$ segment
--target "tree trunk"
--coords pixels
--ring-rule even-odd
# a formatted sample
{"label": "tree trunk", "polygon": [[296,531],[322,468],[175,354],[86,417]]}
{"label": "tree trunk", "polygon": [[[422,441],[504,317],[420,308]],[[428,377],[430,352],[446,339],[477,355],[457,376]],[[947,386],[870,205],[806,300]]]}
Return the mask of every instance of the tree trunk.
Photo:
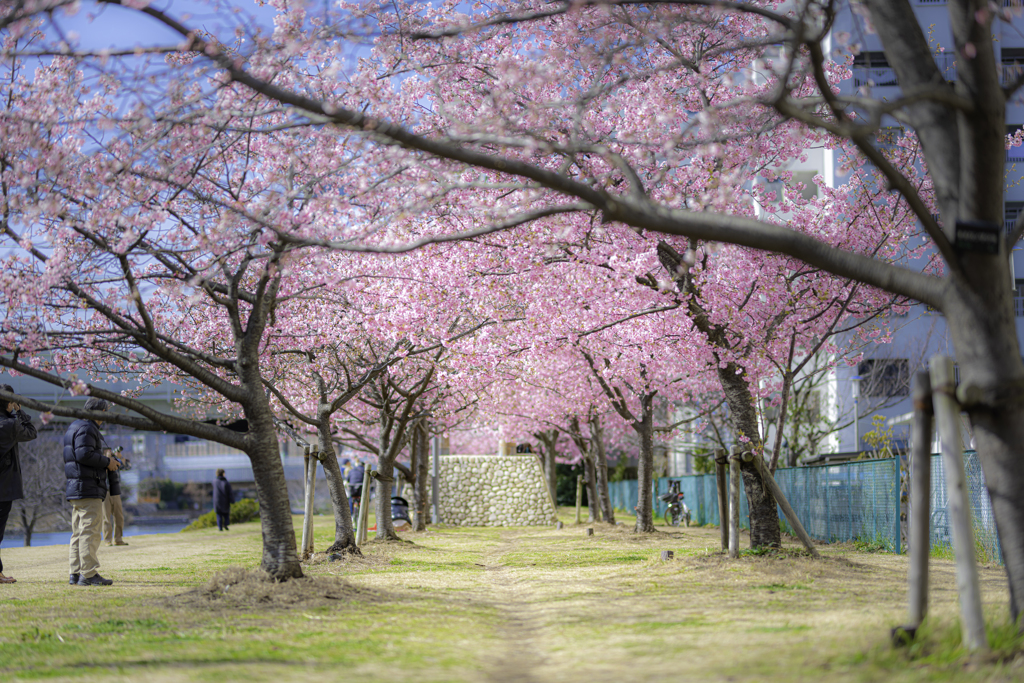
{"label": "tree trunk", "polygon": [[[725,368],[718,367],[719,380],[723,389],[730,412],[730,420],[734,433],[743,449],[753,450],[757,457],[762,457],[763,447],[758,426],[754,400],[744,375],[744,368],[734,362],[729,362]],[[781,547],[781,534],[776,501],[763,482],[759,470],[751,463],[743,463],[741,469],[750,512],[750,537],[751,547]],[[694,326],[704,334],[711,345],[723,350],[730,350],[730,343],[723,327],[712,324],[700,298],[700,292],[685,275],[679,275],[686,270],[681,268],[682,260],[677,251],[666,242],[662,241],[657,246],[658,259],[674,279],[680,292],[689,293],[688,310]],[[716,361],[721,361],[716,350],[714,357]]]}
{"label": "tree trunk", "polygon": [[245,412],[249,427],[247,454],[251,462],[259,502],[263,547],[261,568],[278,581],[303,577],[299,558],[286,481],[277,438],[269,408],[261,409],[257,407],[247,406]]}
{"label": "tree trunk", "polygon": [[[781,539],[777,503],[762,480],[760,473],[753,463],[745,462],[740,466],[750,513],[750,544],[751,548],[770,547],[781,547]],[[730,418],[736,438],[747,437],[747,441],[736,442],[745,450],[753,450],[756,457],[762,457],[762,443],[759,435],[754,401],[741,368],[730,362],[726,368],[718,370],[720,383],[725,391],[726,399],[730,409]]]}
{"label": "tree trunk", "polygon": [[415,531],[426,531],[430,499],[428,482],[430,481],[429,464],[429,437],[427,428],[425,423],[421,423],[413,431],[413,470],[415,474],[414,489],[414,518],[413,522]]}
{"label": "tree trunk", "polygon": [[584,472],[584,479],[588,501],[588,522],[597,522],[601,521],[601,516],[597,498],[596,481],[596,465],[591,451],[583,460]]}
{"label": "tree trunk", "polygon": [[596,467],[596,485],[599,508],[605,522],[612,525],[616,524],[608,486],[608,461],[603,438],[603,431],[599,418],[595,416],[591,420],[591,439]]}
{"label": "tree trunk", "polygon": [[542,444],[543,458],[543,466],[546,482],[553,502],[557,507],[557,475],[556,460],[557,456],[556,445],[558,438],[558,430],[553,429],[551,430],[539,432],[535,435]]}
{"label": "tree trunk", "polygon": [[987,283],[972,283],[978,291],[970,292],[963,286],[956,288],[953,301],[946,312],[961,374],[960,396],[972,422],[977,450],[991,501],[1009,585],[1011,618],[1017,622],[1024,611],[1024,462],[1024,404],[1021,387],[1024,383],[1024,369],[1018,349],[1010,288],[1006,286],[1009,276],[1004,263],[989,266],[997,274]]}
{"label": "tree trunk", "polygon": [[348,553],[356,555],[362,555],[356,543],[354,525],[345,488],[346,484],[332,443],[329,424],[328,420],[323,420],[320,425],[319,432],[321,447],[321,460],[330,493],[333,508],[335,524],[335,542],[325,551],[329,554],[336,553]]}
{"label": "tree trunk", "polygon": [[31,540],[34,523],[34,519],[30,521],[28,514],[23,502],[19,506],[19,514],[21,519],[21,523],[24,533],[24,547],[31,547]]}
{"label": "tree trunk", "polygon": [[390,439],[383,433],[385,429],[382,425],[382,432],[377,470],[379,477],[376,481],[377,498],[375,504],[376,525],[377,529],[375,539],[380,540],[400,540],[393,526],[391,508],[391,496],[394,483],[394,461],[397,455],[397,449],[390,449]]}
{"label": "tree trunk", "polygon": [[653,496],[652,492],[653,476],[653,404],[654,394],[644,394],[641,400],[641,420],[632,422],[632,426],[639,436],[640,444],[638,466],[638,499],[636,509],[636,518],[635,533],[651,533],[655,531],[653,520]]}

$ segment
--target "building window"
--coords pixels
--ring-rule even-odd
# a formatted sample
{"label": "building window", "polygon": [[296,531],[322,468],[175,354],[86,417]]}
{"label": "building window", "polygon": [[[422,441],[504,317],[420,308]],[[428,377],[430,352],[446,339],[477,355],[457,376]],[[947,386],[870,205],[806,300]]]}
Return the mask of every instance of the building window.
{"label": "building window", "polygon": [[883,398],[909,396],[910,390],[910,367],[908,359],[869,359],[861,362],[858,366],[858,373],[861,378],[860,385],[861,394],[870,397],[879,397]]}
{"label": "building window", "polygon": [[863,51],[854,57],[853,70],[854,86],[894,86],[898,85],[895,73],[889,64],[883,51]]}
{"label": "building window", "polygon": [[1001,79],[1003,84],[1006,85],[1016,80],[1024,71],[1024,48],[1003,48],[1000,55],[1001,61]]}
{"label": "building window", "polygon": [[1011,232],[1016,222],[1024,210],[1024,202],[1018,201],[1013,202],[1004,202],[1004,229],[1007,233]]}

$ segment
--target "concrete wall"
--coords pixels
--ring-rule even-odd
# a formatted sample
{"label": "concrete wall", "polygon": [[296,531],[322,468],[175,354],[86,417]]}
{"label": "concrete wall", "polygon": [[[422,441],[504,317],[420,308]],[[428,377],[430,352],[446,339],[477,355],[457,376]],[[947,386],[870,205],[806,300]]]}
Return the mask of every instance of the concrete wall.
{"label": "concrete wall", "polygon": [[552,502],[544,481],[536,454],[495,456],[487,455],[448,455],[439,457],[439,515],[442,523],[465,526],[520,526],[552,524],[555,520]]}

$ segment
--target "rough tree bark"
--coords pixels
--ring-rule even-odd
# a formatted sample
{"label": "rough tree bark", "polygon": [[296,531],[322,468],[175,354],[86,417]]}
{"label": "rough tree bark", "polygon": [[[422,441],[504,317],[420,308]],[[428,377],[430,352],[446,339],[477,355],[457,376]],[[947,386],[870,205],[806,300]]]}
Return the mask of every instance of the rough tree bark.
{"label": "rough tree bark", "polygon": [[251,402],[262,405],[246,405],[244,413],[249,425],[247,454],[252,466],[259,504],[263,547],[261,567],[277,581],[303,577],[291,514],[291,508],[277,434],[274,428],[273,415],[258,382],[256,393],[264,396],[264,400]]}
{"label": "rough tree bark", "polygon": [[584,479],[588,500],[588,521],[593,522],[599,522],[602,520],[600,508],[598,504],[598,497],[596,483],[596,465],[592,448],[592,444],[588,444],[588,453],[583,457],[584,473]]}
{"label": "rough tree bark", "polygon": [[[721,368],[721,358],[716,350],[714,357],[718,365],[717,374],[730,410],[730,421],[734,435],[747,441],[737,442],[746,450],[753,450],[756,457],[761,457],[763,448],[758,427],[755,404],[743,368],[734,362],[728,362],[725,368]],[[743,463],[741,471],[750,511],[750,547],[781,547],[781,534],[776,502],[762,480],[760,472],[750,463]],[[680,293],[688,296],[687,305],[692,323],[707,339],[713,348],[726,350],[730,344],[726,330],[713,324],[701,304],[699,291],[691,281],[680,254],[667,242],[661,241],[656,248],[659,261],[674,280]]]}
{"label": "rough tree bark", "polygon": [[[655,533],[653,519],[653,473],[654,465],[653,442],[654,418],[654,400],[658,392],[647,387],[640,393],[635,394],[640,407],[639,415],[634,414],[621,391],[616,387],[611,386],[599,371],[593,357],[587,352],[581,350],[593,376],[617,413],[630,424],[639,437],[638,480],[638,498],[636,508],[636,517],[635,533]],[[642,366],[640,374],[646,384],[646,368]]]}
{"label": "rough tree bark", "polygon": [[330,553],[347,553],[355,555],[362,555],[355,540],[355,531],[346,491],[346,485],[333,444],[328,417],[328,421],[322,421],[318,430],[321,444],[320,456],[332,502],[335,524],[335,541],[325,552]]}
{"label": "rough tree bark", "polygon": [[394,461],[397,455],[397,449],[392,448],[390,426],[382,425],[380,431],[380,441],[376,481],[376,489],[377,495],[374,509],[376,517],[376,525],[377,529],[375,537],[378,540],[401,540],[394,528],[392,520],[391,503],[392,488],[394,484]]}
{"label": "rough tree bark", "polygon": [[590,421],[591,438],[596,468],[596,485],[598,497],[599,508],[605,522],[614,525],[616,521],[609,491],[608,468],[608,461],[603,436],[603,430],[599,416],[593,415]]}
{"label": "rough tree bark", "polygon": [[425,422],[421,421],[413,431],[412,468],[415,475],[413,486],[414,490],[414,518],[413,522],[415,531],[426,531],[430,498],[428,483],[430,479],[429,468],[429,433]]}
{"label": "rough tree bark", "polygon": [[638,500],[636,510],[636,518],[635,533],[651,533],[655,531],[653,516],[653,420],[653,402],[655,393],[651,392],[641,397],[641,414],[639,420],[635,420],[630,424],[638,434],[640,441],[638,465]]}
{"label": "rough tree bark", "polygon": [[546,481],[552,500],[557,506],[557,465],[556,461],[557,457],[556,446],[559,433],[557,429],[552,429],[536,433],[535,436],[542,444],[543,466]]}

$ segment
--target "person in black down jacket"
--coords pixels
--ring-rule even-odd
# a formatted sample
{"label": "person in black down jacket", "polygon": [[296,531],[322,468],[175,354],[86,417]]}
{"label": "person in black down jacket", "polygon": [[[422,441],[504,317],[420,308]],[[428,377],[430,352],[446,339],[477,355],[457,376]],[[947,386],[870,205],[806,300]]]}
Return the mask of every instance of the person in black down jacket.
{"label": "person in black down jacket", "polygon": [[[72,504],[72,534],[69,551],[70,573],[69,584],[85,586],[112,585],[112,581],[99,575],[97,553],[101,537],[103,513],[103,500],[107,493],[107,473],[118,470],[116,460],[103,455],[102,438],[99,428],[99,421],[80,419],[71,423],[65,435],[63,453],[67,481],[66,497]],[[109,405],[105,400],[90,396],[83,407],[87,410],[106,411]]]}
{"label": "person in black down jacket", "polygon": [[217,469],[216,474],[216,479],[213,484],[213,503],[218,525],[218,530],[228,531],[230,518],[230,508],[233,498],[232,487],[226,478],[224,469]]}
{"label": "person in black down jacket", "polygon": [[[18,403],[3,401],[0,405],[0,542],[2,542],[7,522],[14,500],[23,498],[22,474],[19,456],[18,444],[36,439],[37,434],[36,429],[28,416],[23,413]],[[0,584],[14,583],[16,579],[3,575],[3,563],[0,559]],[[10,393],[15,393],[12,386],[4,384],[3,390]]]}

